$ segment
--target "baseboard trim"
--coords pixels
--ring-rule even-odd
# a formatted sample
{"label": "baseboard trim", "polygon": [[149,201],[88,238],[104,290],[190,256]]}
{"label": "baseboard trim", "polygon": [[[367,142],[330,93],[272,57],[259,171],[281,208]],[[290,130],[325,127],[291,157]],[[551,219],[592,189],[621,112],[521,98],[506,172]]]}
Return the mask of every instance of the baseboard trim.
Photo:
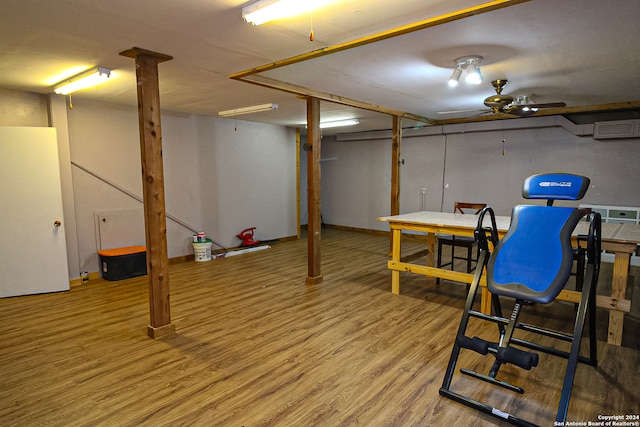
{"label": "baseboard trim", "polygon": [[[101,278],[101,275],[99,271],[93,272],[88,272],[88,280],[83,282],[82,277],[72,278],[69,281],[70,287],[73,287],[87,283],[87,281],[93,280]],[[181,256],[173,257],[168,260],[170,265],[192,261],[196,260],[194,254],[188,254]],[[294,235],[295,236],[288,236],[268,241],[269,242],[260,242],[263,243],[284,242],[298,240],[298,237]],[[212,254],[219,254],[224,252],[238,249],[242,249],[242,247],[234,247],[232,248],[219,249],[212,251]]]}

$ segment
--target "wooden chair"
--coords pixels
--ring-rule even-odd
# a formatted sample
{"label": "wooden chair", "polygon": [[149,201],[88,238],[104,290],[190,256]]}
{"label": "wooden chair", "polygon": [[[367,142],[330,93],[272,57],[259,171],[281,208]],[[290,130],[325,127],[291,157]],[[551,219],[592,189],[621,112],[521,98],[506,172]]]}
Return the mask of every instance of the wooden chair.
{"label": "wooden chair", "polygon": [[[469,273],[473,272],[472,262],[477,263],[477,252],[475,258],[473,255],[473,249],[477,246],[474,237],[449,235],[438,235],[438,244],[437,267],[440,268],[450,265],[453,272],[454,268],[455,259],[466,260],[466,272]],[[483,203],[454,202],[454,213],[468,214],[472,214],[478,215],[487,205]],[[443,246],[451,246],[451,261],[443,264],[442,261]],[[456,256],[455,251],[456,247],[466,248],[467,253],[465,257]],[[440,279],[436,279],[436,283],[439,284]]]}

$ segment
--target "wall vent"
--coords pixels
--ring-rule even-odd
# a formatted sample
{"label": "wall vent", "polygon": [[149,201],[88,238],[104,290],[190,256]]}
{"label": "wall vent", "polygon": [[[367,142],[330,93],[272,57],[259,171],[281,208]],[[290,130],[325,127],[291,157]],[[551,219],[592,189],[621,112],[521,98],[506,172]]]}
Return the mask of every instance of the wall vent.
{"label": "wall vent", "polygon": [[594,139],[599,140],[608,139],[640,137],[640,120],[625,120],[623,121],[614,121],[596,122],[594,125]]}

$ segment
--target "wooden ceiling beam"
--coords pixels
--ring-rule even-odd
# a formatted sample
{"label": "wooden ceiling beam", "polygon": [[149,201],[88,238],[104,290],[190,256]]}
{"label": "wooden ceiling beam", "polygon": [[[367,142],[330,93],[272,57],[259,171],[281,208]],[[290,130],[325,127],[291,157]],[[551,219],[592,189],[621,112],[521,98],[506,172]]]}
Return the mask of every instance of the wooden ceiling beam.
{"label": "wooden ceiling beam", "polygon": [[229,78],[304,96],[310,96],[331,102],[409,119],[430,124],[434,124],[433,120],[411,113],[398,111],[381,106],[327,93],[318,92],[308,88],[280,81],[259,76],[257,74],[339,52],[385,40],[458,20],[527,2],[532,0],[495,0],[395,28],[340,44],[327,47],[284,59],[229,75]]}
{"label": "wooden ceiling beam", "polygon": [[339,44],[312,51],[243,71],[228,76],[233,79],[238,79],[282,67],[362,46],[407,34],[458,20],[527,2],[532,0],[495,0],[467,8],[437,16],[413,23],[398,27],[392,29]]}
{"label": "wooden ceiling beam", "polygon": [[252,75],[238,78],[238,80],[249,83],[290,93],[295,94],[303,98],[313,97],[321,100],[349,106],[399,117],[416,121],[428,124],[435,124],[434,121],[428,118],[388,108],[380,105],[368,103],[329,93],[318,91],[302,86],[258,75]]}

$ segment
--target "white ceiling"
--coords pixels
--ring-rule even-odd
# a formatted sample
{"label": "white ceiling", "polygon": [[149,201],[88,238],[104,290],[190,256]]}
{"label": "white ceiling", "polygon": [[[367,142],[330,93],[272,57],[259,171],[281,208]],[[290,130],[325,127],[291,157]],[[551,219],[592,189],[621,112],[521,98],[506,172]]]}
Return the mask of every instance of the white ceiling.
{"label": "white ceiling", "polygon": [[[307,16],[252,27],[241,19],[241,7],[253,1],[233,0],[2,0],[0,7],[0,87],[50,94],[52,85],[83,70],[97,65],[114,70],[112,76],[105,85],[73,94],[74,99],[85,98],[125,104],[136,104],[134,61],[118,54],[133,46],[173,56],[173,60],[159,64],[161,103],[164,110],[216,116],[218,111],[271,102],[279,103],[279,110],[237,117],[241,119],[303,127],[306,120],[306,103],[293,94],[229,79],[231,74],[484,3],[477,0],[343,0]],[[489,81],[502,77],[510,81],[503,92],[513,95],[533,95],[537,102],[565,101],[567,108],[640,101],[638,74],[640,67],[640,2],[636,0],[533,0],[482,14],[269,71],[264,76],[319,91],[437,120],[478,115],[477,110],[454,114],[438,114],[443,111],[481,109],[483,99],[494,93]],[[356,131],[391,128],[390,116],[322,101],[321,121],[359,116],[361,124],[347,130]],[[477,86],[460,85],[452,89],[446,85],[455,58],[472,54],[483,55],[484,84]],[[311,25],[316,39],[308,40]]]}

